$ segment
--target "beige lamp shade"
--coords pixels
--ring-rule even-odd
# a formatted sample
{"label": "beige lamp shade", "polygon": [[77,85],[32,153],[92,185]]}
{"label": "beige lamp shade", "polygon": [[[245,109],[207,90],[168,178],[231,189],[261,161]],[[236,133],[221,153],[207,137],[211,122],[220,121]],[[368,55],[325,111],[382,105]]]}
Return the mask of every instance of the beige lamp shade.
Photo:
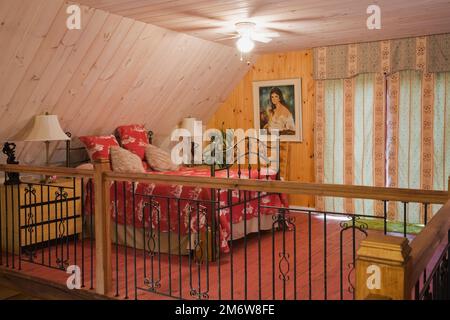
{"label": "beige lamp shade", "polygon": [[61,128],[60,124],[56,115],[37,115],[34,120],[33,125],[30,130],[26,132],[21,136],[16,138],[16,140],[27,141],[51,141],[70,140],[70,139]]}
{"label": "beige lamp shade", "polygon": [[192,134],[190,135],[194,136],[194,131],[196,118],[190,117],[186,117],[188,118],[184,118],[181,124],[180,128],[182,128],[187,130]]}

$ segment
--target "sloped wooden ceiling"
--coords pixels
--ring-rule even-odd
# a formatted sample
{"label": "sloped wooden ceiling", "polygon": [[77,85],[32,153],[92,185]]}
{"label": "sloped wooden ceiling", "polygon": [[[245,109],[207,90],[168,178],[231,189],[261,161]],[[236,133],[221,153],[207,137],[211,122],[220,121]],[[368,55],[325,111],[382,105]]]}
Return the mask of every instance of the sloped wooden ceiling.
{"label": "sloped wooden ceiling", "polygon": [[[241,21],[250,21],[255,22],[259,31],[277,31],[281,36],[266,44],[256,43],[255,52],[263,53],[293,51],[327,45],[372,41],[415,36],[450,32],[450,1],[446,0],[76,0],[84,4],[179,32],[183,32],[203,39],[221,42],[234,48],[236,40],[222,40],[230,33],[235,31],[235,23]],[[368,30],[366,23],[368,16],[367,11],[368,5],[379,5],[381,12],[381,30]]]}
{"label": "sloped wooden ceiling", "polygon": [[[62,0],[0,0],[0,141],[5,142],[30,123],[35,115],[47,112],[58,115],[62,126],[74,136],[97,134],[110,134],[119,124],[142,123],[155,132],[156,140],[165,139],[182,118],[190,115],[207,121],[248,70],[248,66],[240,61],[235,49],[99,10],[82,6],[82,21],[81,30],[67,30],[66,25],[68,4]],[[43,143],[18,143],[18,158],[23,163],[43,163]]]}

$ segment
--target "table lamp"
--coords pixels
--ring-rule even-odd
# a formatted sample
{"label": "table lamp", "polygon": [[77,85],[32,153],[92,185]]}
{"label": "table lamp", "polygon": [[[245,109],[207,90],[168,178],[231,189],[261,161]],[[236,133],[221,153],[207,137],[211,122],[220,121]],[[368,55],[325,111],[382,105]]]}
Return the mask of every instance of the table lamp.
{"label": "table lamp", "polygon": [[[47,113],[44,115],[39,115],[35,116],[34,121],[32,127],[19,137],[15,139],[18,140],[28,142],[45,142],[45,153],[46,157],[45,166],[49,166],[50,162],[49,157],[49,146],[51,141],[66,141],[71,139],[62,129],[58,120],[57,115],[51,115]],[[49,182],[50,178],[47,176],[41,178],[41,182]]]}
{"label": "table lamp", "polygon": [[200,133],[195,131],[196,123],[196,118],[192,117],[187,117],[182,120],[180,127],[181,128],[188,130],[190,132],[191,136],[189,139],[191,146],[191,154],[189,166],[193,165],[195,161],[195,148],[199,146],[194,141],[197,133],[197,135]]}
{"label": "table lamp", "polygon": [[46,160],[45,165],[48,166],[49,164],[49,145],[51,141],[55,141],[70,140],[70,139],[62,129],[56,115],[50,115],[47,113],[44,115],[39,115],[35,117],[34,121],[33,126],[29,132],[23,137],[23,141],[37,142],[37,141],[45,143]]}

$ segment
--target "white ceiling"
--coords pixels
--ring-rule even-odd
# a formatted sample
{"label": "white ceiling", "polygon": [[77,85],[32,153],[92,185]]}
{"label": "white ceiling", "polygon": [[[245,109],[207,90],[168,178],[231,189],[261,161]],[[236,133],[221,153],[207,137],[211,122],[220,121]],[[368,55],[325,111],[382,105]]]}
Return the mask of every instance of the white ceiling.
{"label": "white ceiling", "polygon": [[[234,24],[239,21],[253,21],[263,30],[267,28],[277,29],[281,36],[268,44],[257,44],[257,52],[281,52],[328,45],[380,40],[450,32],[450,1],[444,0],[314,0],[163,0],[75,0],[83,4],[176,31],[189,34],[199,38],[215,41],[234,31]],[[377,4],[381,7],[382,30],[367,30],[366,21],[369,15],[365,12],[370,4]],[[233,47],[234,40],[220,42]]]}

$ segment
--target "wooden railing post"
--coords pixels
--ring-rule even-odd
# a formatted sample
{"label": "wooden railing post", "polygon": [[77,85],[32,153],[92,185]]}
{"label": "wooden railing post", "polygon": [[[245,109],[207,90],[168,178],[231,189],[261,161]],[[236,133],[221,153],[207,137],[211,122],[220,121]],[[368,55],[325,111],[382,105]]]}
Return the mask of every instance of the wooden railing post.
{"label": "wooden railing post", "polygon": [[110,189],[109,182],[105,181],[104,173],[111,170],[110,169],[109,161],[99,161],[94,164],[94,182],[95,204],[95,274],[96,292],[100,294],[106,294],[112,289],[112,284],[111,248],[110,227],[110,220],[109,195]]}
{"label": "wooden railing post", "polygon": [[356,266],[356,278],[355,297],[357,300],[380,299],[405,300],[411,299],[411,290],[408,281],[411,270],[411,259],[410,257],[411,249],[406,238],[396,237],[381,235],[373,235],[362,241],[359,249],[357,253]]}
{"label": "wooden railing post", "polygon": [[448,178],[448,190],[447,188],[448,193],[448,197],[450,200],[450,175]]}

